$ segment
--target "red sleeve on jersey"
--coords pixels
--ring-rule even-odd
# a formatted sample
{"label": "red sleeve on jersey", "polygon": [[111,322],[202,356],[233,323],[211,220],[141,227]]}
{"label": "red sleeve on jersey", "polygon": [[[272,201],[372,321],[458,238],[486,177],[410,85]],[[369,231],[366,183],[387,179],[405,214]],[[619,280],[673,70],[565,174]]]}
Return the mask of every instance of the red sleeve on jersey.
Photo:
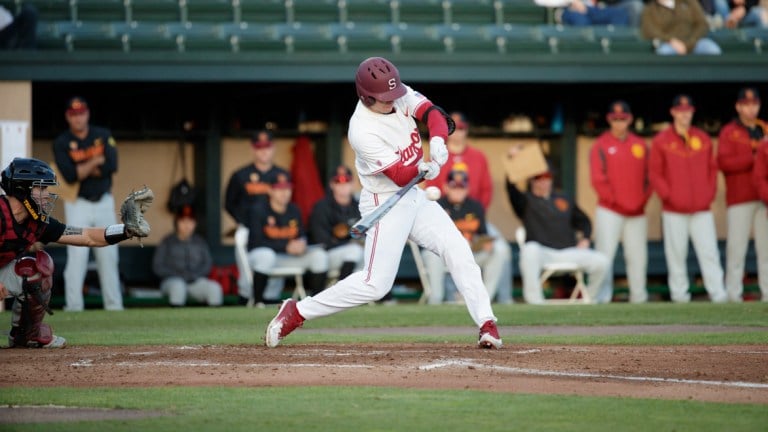
{"label": "red sleeve on jersey", "polygon": [[412,179],[418,174],[418,169],[417,165],[407,166],[403,165],[403,161],[399,161],[399,162],[391,166],[383,171],[383,173],[399,186],[404,186]]}
{"label": "red sleeve on jersey", "polygon": [[[448,132],[448,128],[446,120],[440,111],[436,109],[432,109],[429,113],[426,123],[428,127],[430,137],[440,136],[445,140],[447,140]],[[426,101],[418,107],[415,113],[415,117],[421,120],[425,112],[434,105],[430,101]]]}

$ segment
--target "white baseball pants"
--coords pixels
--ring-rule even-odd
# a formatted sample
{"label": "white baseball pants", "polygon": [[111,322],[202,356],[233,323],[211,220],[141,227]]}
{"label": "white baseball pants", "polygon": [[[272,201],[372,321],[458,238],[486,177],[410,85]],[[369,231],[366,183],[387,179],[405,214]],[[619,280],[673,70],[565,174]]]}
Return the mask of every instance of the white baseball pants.
{"label": "white baseball pants", "polygon": [[[495,320],[488,294],[483,284],[480,268],[475,262],[469,245],[445,211],[435,202],[427,200],[421,188],[414,187],[375,225],[367,232],[365,240],[365,263],[363,269],[338,282],[315,296],[305,298],[296,306],[303,318],[310,319],[326,316],[380,299],[390,291],[396,276],[404,247],[408,239],[442,257],[466,303],[470,315],[479,328],[487,320]],[[379,194],[375,197],[364,189],[361,199],[361,212],[363,216],[371,212],[379,204],[384,202],[391,194]]]}
{"label": "white baseball pants", "polygon": [[630,217],[624,216],[611,210],[598,206],[596,210],[594,238],[595,236],[595,250],[603,253],[608,259],[609,263],[603,284],[595,299],[596,303],[608,303],[612,300],[614,279],[613,272],[613,265],[619,241],[622,243],[630,294],[629,301],[633,303],[643,303],[647,301],[648,295],[646,287],[648,254],[647,249],[647,219],[645,215]]}
{"label": "white baseball pants", "polygon": [[754,201],[728,206],[727,211],[726,271],[725,284],[729,300],[735,302],[741,302],[743,293],[743,280],[746,255],[751,231],[753,232],[754,244],[757,260],[758,281],[763,301],[768,301],[768,211],[765,204],[758,201]]}
{"label": "white baseball pants", "polygon": [[723,278],[723,273],[717,241],[714,219],[712,211],[704,211],[691,214],[685,214],[663,211],[662,216],[663,241],[668,273],[668,283],[672,302],[689,302],[691,298],[689,291],[689,280],[687,266],[688,243],[690,238],[693,245],[706,289],[712,302],[719,303],[727,301]]}
{"label": "white baseball pants", "polygon": [[223,302],[222,286],[216,281],[203,277],[197,279],[189,283],[178,277],[170,277],[161,281],[160,288],[162,293],[168,296],[170,305],[175,306],[185,306],[188,296],[196,301],[212,306],[220,306]]}

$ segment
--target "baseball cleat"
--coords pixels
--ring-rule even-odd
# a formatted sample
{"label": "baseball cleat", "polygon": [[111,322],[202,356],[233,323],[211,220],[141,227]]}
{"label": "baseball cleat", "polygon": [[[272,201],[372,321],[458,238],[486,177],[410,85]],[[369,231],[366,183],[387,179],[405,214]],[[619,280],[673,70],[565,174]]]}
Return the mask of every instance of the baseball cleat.
{"label": "baseball cleat", "polygon": [[46,344],[42,344],[37,341],[27,341],[26,344],[19,345],[15,343],[15,339],[13,337],[9,337],[9,348],[44,348],[51,349],[66,348],[66,339],[60,336],[52,335],[51,341]]}
{"label": "baseball cleat", "polygon": [[489,320],[484,323],[480,329],[479,336],[478,347],[486,349],[498,349],[502,347],[502,341],[499,335],[497,327],[493,320]]}
{"label": "baseball cleat", "polygon": [[275,318],[269,324],[266,330],[265,340],[266,346],[272,348],[277,346],[283,338],[299,327],[303,325],[304,319],[300,314],[296,306],[296,301],[292,299],[288,299],[283,302]]}

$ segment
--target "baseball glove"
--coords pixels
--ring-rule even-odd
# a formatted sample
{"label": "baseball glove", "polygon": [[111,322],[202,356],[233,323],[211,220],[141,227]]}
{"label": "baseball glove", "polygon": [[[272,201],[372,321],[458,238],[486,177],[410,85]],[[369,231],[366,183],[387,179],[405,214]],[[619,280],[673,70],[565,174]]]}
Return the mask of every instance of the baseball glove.
{"label": "baseball glove", "polygon": [[140,239],[149,235],[150,231],[150,224],[145,220],[143,215],[153,202],[154,198],[153,191],[145,185],[143,188],[131,192],[123,202],[120,209],[121,219],[124,225],[125,233],[129,238],[136,237]]}

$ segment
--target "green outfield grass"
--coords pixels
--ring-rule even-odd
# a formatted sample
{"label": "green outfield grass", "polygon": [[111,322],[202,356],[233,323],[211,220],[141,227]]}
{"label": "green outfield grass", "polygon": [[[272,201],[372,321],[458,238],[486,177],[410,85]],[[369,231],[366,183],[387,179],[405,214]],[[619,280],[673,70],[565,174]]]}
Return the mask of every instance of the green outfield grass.
{"label": "green outfield grass", "polygon": [[[0,404],[37,405],[50,404],[72,406],[155,410],[168,414],[162,417],[125,421],[93,421],[72,423],[0,425],[0,430],[49,431],[234,431],[531,431],[764,431],[768,421],[768,410],[764,405],[707,403],[690,401],[518,394],[460,390],[441,391],[362,387],[253,388],[195,387],[143,388],[28,388],[17,382],[13,387],[0,387]],[[555,306],[537,307],[525,305],[495,306],[501,326],[557,325],[570,326],[685,324],[742,326],[746,328],[720,333],[595,336],[531,336],[504,338],[507,345],[518,343],[637,344],[768,344],[768,303],[714,304],[698,302],[686,305],[655,303],[642,305],[616,304],[597,306]],[[73,345],[198,344],[258,344],[277,307],[262,310],[233,307],[216,308],[193,307],[180,309],[159,308],[129,309],[119,313],[96,310],[77,313],[58,312],[47,320]],[[366,306],[305,324],[306,329],[369,327],[455,326],[456,335],[432,336],[317,334],[300,330],[290,336],[284,343],[405,342],[475,342],[474,328],[464,306],[421,306],[411,304],[394,306]],[[0,317],[10,318],[6,311]]]}

